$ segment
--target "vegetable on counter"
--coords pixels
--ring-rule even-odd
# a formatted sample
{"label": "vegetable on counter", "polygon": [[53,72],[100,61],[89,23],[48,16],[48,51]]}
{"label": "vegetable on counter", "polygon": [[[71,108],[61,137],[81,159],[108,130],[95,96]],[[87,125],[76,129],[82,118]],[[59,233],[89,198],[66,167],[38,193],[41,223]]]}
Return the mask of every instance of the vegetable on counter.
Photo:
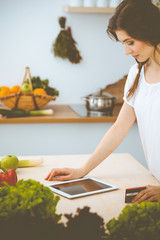
{"label": "vegetable on counter", "polygon": [[44,162],[42,157],[37,159],[23,160],[19,160],[19,163],[18,168],[31,167],[37,166],[43,163]]}
{"label": "vegetable on counter", "polygon": [[4,182],[8,183],[10,186],[14,186],[17,182],[17,175],[15,170],[13,169],[5,169],[1,167],[0,169],[4,172],[0,172],[0,187],[4,186]]}
{"label": "vegetable on counter", "polygon": [[37,159],[23,160],[19,160],[16,156],[12,155],[7,155],[3,157],[0,162],[0,166],[3,168],[11,168],[15,170],[18,168],[30,167],[37,166],[43,163],[44,162],[42,157],[36,158]]}
{"label": "vegetable on counter", "polygon": [[21,117],[32,116],[39,116],[52,115],[53,113],[53,109],[49,109],[37,110],[30,110],[14,109],[9,110],[7,109],[0,109],[0,113],[1,115],[6,117],[9,118]]}
{"label": "vegetable on counter", "polygon": [[134,203],[131,205],[126,205],[123,209],[122,211],[117,218],[112,218],[107,224],[106,222],[107,234],[108,232],[107,240],[125,240],[123,239],[130,240],[159,240],[160,238],[160,201],[154,202],[147,202],[145,201],[138,204],[139,203]]}
{"label": "vegetable on counter", "polygon": [[[56,213],[56,208],[57,204],[60,199],[60,197],[59,196],[55,196],[51,190],[50,189],[39,182],[31,179],[28,180],[20,180],[14,185],[16,186],[10,186],[6,183],[4,187],[0,188],[0,219],[2,222],[14,218],[12,217],[18,218],[19,216],[34,217],[43,218],[52,217],[55,222],[59,221],[61,217],[62,216]],[[16,230],[19,232],[19,229]],[[22,239],[24,238],[21,235]],[[31,239],[33,239],[32,236]]]}
{"label": "vegetable on counter", "polygon": [[65,234],[62,239],[77,240],[105,240],[106,238],[105,227],[103,218],[96,213],[97,212],[94,213],[90,211],[90,207],[86,206],[84,206],[83,209],[77,208],[76,214],[67,214],[63,215],[67,218],[68,221],[66,223],[66,229]]}

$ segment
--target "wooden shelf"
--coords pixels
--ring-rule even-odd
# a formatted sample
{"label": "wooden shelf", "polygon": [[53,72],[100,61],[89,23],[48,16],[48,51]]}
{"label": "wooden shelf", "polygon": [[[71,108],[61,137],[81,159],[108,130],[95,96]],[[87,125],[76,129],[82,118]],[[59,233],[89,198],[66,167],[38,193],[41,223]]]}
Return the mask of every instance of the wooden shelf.
{"label": "wooden shelf", "polygon": [[116,8],[104,7],[105,8],[101,7],[74,7],[66,6],[62,6],[62,10],[65,12],[74,13],[102,13],[100,14],[108,13],[114,13],[115,9]]}
{"label": "wooden shelf", "polygon": [[[113,116],[91,117],[81,117],[75,112],[67,105],[47,105],[46,108],[52,108],[54,112],[54,114],[53,115],[45,116],[36,116],[22,117],[12,118],[8,118],[2,117],[0,114],[0,124],[21,124],[28,123],[26,124],[33,123],[108,123],[115,122],[117,118],[117,112],[113,110]],[[4,108],[4,106],[0,107],[0,108]]]}

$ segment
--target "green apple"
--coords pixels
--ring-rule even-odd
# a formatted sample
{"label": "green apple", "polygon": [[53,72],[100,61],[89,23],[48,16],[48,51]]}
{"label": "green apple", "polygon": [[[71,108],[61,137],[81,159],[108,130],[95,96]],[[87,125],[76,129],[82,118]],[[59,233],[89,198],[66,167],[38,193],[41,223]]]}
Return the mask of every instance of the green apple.
{"label": "green apple", "polygon": [[18,168],[19,162],[18,158],[16,156],[12,155],[8,155],[4,157],[1,159],[1,167],[5,169],[12,169],[16,170]]}
{"label": "green apple", "polygon": [[27,92],[25,93],[30,92],[31,92],[31,88],[29,84],[30,83],[24,83],[21,88],[21,92]]}

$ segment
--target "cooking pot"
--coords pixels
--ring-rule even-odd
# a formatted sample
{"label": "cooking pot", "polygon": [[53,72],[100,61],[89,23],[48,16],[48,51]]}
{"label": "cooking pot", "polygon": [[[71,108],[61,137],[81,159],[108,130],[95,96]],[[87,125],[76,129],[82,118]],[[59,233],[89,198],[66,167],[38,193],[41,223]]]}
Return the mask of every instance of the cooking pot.
{"label": "cooking pot", "polygon": [[118,98],[106,92],[100,93],[102,92],[98,92],[98,93],[87,95],[89,96],[83,97],[80,99],[85,100],[86,104],[86,107],[88,111],[92,111],[109,112],[112,116],[112,111],[114,107],[114,101]]}

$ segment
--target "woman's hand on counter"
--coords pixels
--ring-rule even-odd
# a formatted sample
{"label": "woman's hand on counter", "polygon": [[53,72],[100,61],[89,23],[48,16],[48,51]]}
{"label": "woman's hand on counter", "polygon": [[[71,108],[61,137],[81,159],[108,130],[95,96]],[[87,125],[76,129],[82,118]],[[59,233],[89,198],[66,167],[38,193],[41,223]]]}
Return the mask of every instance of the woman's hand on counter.
{"label": "woman's hand on counter", "polygon": [[139,203],[143,201],[145,201],[150,202],[155,201],[160,199],[160,186],[157,186],[147,185],[145,190],[143,190],[138,194],[137,195],[133,200],[132,202],[136,202]]}
{"label": "woman's hand on counter", "polygon": [[46,180],[50,181],[54,180],[59,181],[63,181],[75,179],[80,178],[84,176],[83,171],[81,168],[75,168],[77,169],[71,168],[53,168],[49,173],[45,179]]}

